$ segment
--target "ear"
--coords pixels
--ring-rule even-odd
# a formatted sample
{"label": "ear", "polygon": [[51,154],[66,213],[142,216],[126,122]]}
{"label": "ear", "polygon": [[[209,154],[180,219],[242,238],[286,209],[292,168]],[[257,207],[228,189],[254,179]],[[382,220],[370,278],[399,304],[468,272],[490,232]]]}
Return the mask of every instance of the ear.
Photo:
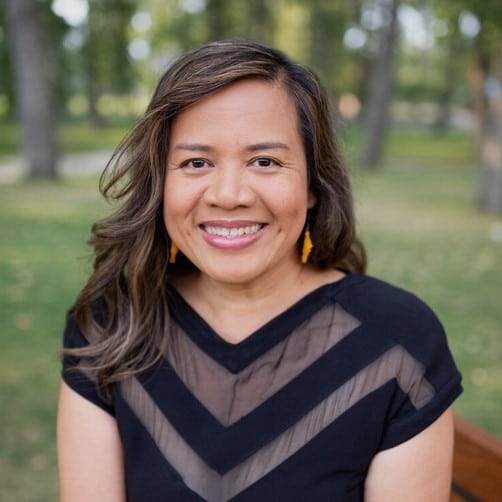
{"label": "ear", "polygon": [[308,209],[310,209],[315,206],[315,205],[317,202],[317,197],[310,189],[308,192],[307,205]]}

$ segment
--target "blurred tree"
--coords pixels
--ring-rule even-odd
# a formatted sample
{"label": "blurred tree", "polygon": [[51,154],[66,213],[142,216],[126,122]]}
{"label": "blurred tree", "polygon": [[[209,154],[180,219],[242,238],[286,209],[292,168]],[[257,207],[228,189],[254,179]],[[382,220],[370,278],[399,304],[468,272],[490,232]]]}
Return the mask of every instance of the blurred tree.
{"label": "blurred tree", "polygon": [[6,24],[5,19],[4,6],[0,2],[0,94],[6,97],[6,113],[10,116],[14,109],[13,103],[14,101],[14,88],[12,76],[12,69],[8,52],[8,47],[6,41],[6,36],[5,28]]}
{"label": "blurred tree", "polygon": [[104,92],[126,92],[131,89],[133,82],[133,72],[131,62],[128,55],[128,32],[131,18],[136,9],[136,3],[132,0],[88,0],[89,10],[85,27],[85,41],[82,48],[83,65],[85,81],[85,89],[88,100],[88,115],[91,125],[98,126],[103,124],[104,120],[98,106],[98,100]]}
{"label": "blurred tree", "polygon": [[480,182],[478,192],[478,203],[481,208],[495,212],[502,213],[502,88],[502,53],[499,49],[492,55],[490,68],[491,72],[485,83],[487,104],[480,144],[481,157]]}
{"label": "blurred tree", "polygon": [[437,46],[435,52],[442,51],[444,56],[441,58],[442,66],[436,70],[441,73],[442,86],[437,94],[436,102],[437,106],[436,116],[432,125],[435,132],[441,134],[445,133],[449,128],[453,104],[455,93],[462,79],[467,55],[466,47],[462,40],[458,24],[458,6],[447,3],[440,3],[436,6],[435,14],[439,16],[439,21],[444,24],[444,35],[436,37]]}
{"label": "blurred tree", "polygon": [[364,137],[362,147],[362,164],[368,167],[377,167],[380,163],[383,151],[383,145],[389,122],[389,109],[394,72],[394,61],[396,41],[398,32],[398,20],[397,15],[399,0],[380,0],[379,5],[382,11],[382,16],[384,23],[381,29],[377,55],[374,61],[370,85],[370,95],[364,111]]}
{"label": "blurred tree", "polygon": [[308,64],[317,72],[328,89],[332,92],[339,88],[341,77],[345,67],[348,63],[343,45],[343,35],[347,27],[349,15],[346,5],[340,1],[322,0],[305,1],[305,5],[310,9],[310,36],[311,40]]}
{"label": "blurred tree", "polygon": [[221,40],[227,38],[242,38],[259,41],[265,43],[271,39],[272,23],[273,22],[271,8],[266,0],[255,0],[237,3],[230,0],[207,0],[206,6],[203,14],[206,18],[208,27],[207,37],[206,41],[215,40]]}
{"label": "blurred tree", "polygon": [[272,41],[273,20],[270,2],[266,0],[255,0],[246,3],[249,13],[249,22],[243,24],[246,28],[245,38],[262,42],[268,44]]}
{"label": "blurred tree", "polygon": [[207,41],[236,37],[254,40],[262,42],[266,42],[271,39],[272,21],[271,12],[269,4],[266,0],[255,0],[248,2],[237,3],[230,0],[207,0],[205,10],[202,14],[206,16],[208,27]]}
{"label": "blurred tree", "polygon": [[276,0],[273,5],[274,31],[272,37],[271,44],[275,47],[286,52],[293,59],[304,64],[308,62],[309,56],[311,32],[309,24],[311,17],[311,7],[307,1],[303,0]]}
{"label": "blurred tree", "polygon": [[471,83],[473,91],[473,100],[478,119],[477,142],[479,146],[480,158],[480,172],[477,202],[480,208],[490,211],[502,213],[502,49],[502,4],[498,2],[477,2],[473,0],[468,0],[469,6],[479,21],[479,35],[475,38],[474,59],[471,72]]}
{"label": "blurred tree", "polygon": [[435,132],[443,135],[449,127],[452,112],[453,100],[456,85],[461,75],[458,66],[458,60],[455,56],[459,49],[458,38],[452,37],[448,39],[448,44],[446,52],[445,64],[443,68],[443,85],[437,96],[437,110],[435,119],[433,125]]}
{"label": "blurred tree", "polygon": [[163,66],[174,54],[191,49],[211,40],[237,37],[271,43],[275,27],[274,21],[277,4],[264,0],[254,0],[250,2],[232,2],[228,0],[221,0],[202,2],[193,2],[174,0],[143,0],[140,4],[140,9],[149,12],[153,20],[153,25],[149,41],[155,54],[154,60]]}
{"label": "blurred tree", "polygon": [[[39,8],[45,35],[47,52],[46,57],[51,63],[51,78],[54,88],[54,94],[57,98],[58,115],[63,112],[66,99],[70,92],[70,83],[74,75],[71,68],[69,55],[64,45],[64,39],[70,28],[63,18],[59,17],[52,11],[49,0],[39,0]],[[14,81],[11,60],[6,39],[6,34],[4,30],[5,21],[4,5],[1,1],[0,6],[0,95],[4,95],[4,109],[8,117],[15,112]]]}
{"label": "blurred tree", "polygon": [[152,26],[149,38],[153,53],[156,66],[163,67],[171,56],[179,52],[188,50],[199,45],[207,40],[208,27],[202,16],[205,7],[188,10],[180,0],[142,0],[139,5],[142,10],[149,13],[152,19]]}
{"label": "blurred tree", "polygon": [[231,25],[228,19],[228,12],[229,6],[227,0],[207,0],[206,11],[205,9],[209,31],[208,34],[208,40],[216,40],[226,38],[229,36]]}
{"label": "blurred tree", "polygon": [[28,164],[29,176],[33,178],[55,178],[57,174],[56,167],[58,152],[56,133],[56,116],[53,95],[53,63],[50,59],[45,30],[42,18],[42,3],[36,0],[5,0],[5,13],[10,52],[15,82],[15,96],[21,125],[23,150]]}
{"label": "blurred tree", "polygon": [[477,191],[477,202],[480,208],[490,211],[502,212],[502,36],[502,2],[481,2],[477,0],[458,0],[454,2],[441,2],[437,0],[431,0],[430,4],[438,18],[448,26],[447,44],[449,44],[448,58],[444,61],[445,85],[439,104],[438,126],[446,121],[447,105],[456,86],[464,80],[460,75],[467,74],[470,88],[470,102],[475,116],[474,141],[479,153],[479,171]]}

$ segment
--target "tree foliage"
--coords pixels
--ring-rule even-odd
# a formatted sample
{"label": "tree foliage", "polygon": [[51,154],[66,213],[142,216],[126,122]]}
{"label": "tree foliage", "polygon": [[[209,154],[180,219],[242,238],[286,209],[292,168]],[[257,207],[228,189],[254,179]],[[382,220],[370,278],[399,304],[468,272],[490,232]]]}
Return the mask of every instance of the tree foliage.
{"label": "tree foliage", "polygon": [[[351,93],[363,103],[362,127],[379,135],[377,151],[382,149],[385,127],[377,120],[366,120],[371,116],[382,118],[389,112],[382,98],[373,99],[379,58],[379,41],[383,39],[388,22],[378,17],[386,0],[252,0],[245,2],[220,0],[87,0],[89,9],[86,19],[78,25],[71,25],[51,10],[52,0],[37,0],[47,27],[48,59],[53,61],[54,84],[60,116],[74,112],[66,106],[75,97],[85,101],[90,121],[97,126],[103,122],[102,97],[111,94],[131,95],[142,86],[152,90],[159,73],[174,55],[211,40],[226,38],[247,38],[270,44],[284,50],[295,59],[313,68],[320,76],[335,103],[342,94]],[[502,6],[501,2],[472,0],[400,0],[393,53],[395,57],[395,79],[389,79],[390,69],[380,72],[381,90],[392,89],[392,98],[410,103],[426,102],[435,107],[435,117],[427,119],[439,134],[448,129],[455,106],[471,107],[477,119],[476,141],[480,149],[481,166],[485,164],[482,153],[488,125],[498,121],[486,90],[502,85],[498,57],[502,43]],[[7,53],[3,4],[0,5],[0,115],[13,110],[12,60]],[[479,22],[479,33],[466,34],[461,25],[470,16],[471,25]],[[133,20],[140,14],[150,22],[139,28]],[[143,43],[145,54],[133,53],[132,44]],[[422,21],[415,26],[405,18],[412,14]],[[419,42],[421,30],[426,38]]]}
{"label": "tree foliage", "polygon": [[89,102],[89,118],[93,124],[100,125],[103,121],[97,105],[100,96],[106,92],[121,93],[130,91],[133,83],[133,74],[131,62],[127,52],[128,44],[128,30],[131,18],[135,10],[135,3],[131,0],[88,0],[89,6],[89,11],[86,22],[83,28],[84,41],[81,52],[82,65],[85,70],[83,75],[84,87]]}

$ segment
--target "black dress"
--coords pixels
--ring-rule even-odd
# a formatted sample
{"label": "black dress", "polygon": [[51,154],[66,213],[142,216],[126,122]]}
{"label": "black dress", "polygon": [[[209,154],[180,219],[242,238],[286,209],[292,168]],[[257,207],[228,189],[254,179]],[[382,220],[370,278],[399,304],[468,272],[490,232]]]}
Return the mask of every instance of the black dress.
{"label": "black dress", "polygon": [[[77,361],[65,357],[63,375],[68,386],[116,417],[124,449],[128,500],[141,502],[168,501],[363,501],[366,471],[375,454],[410,439],[437,419],[461,392],[460,375],[454,364],[441,325],[430,309],[414,296],[370,277],[354,274],[313,291],[237,345],[225,342],[174,290],[169,348],[161,365],[116,385],[113,406],[101,400],[93,382],[78,372],[67,371]],[[70,315],[65,334],[65,347],[77,347],[87,343]]]}

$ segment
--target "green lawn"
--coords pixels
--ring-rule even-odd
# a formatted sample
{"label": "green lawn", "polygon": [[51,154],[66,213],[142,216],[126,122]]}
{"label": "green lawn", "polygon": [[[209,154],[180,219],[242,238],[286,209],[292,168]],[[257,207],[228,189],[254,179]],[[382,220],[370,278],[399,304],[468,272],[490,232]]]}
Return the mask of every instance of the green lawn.
{"label": "green lawn", "polygon": [[[502,435],[502,367],[502,310],[500,306],[500,292],[502,284],[502,243],[490,240],[491,227],[502,218],[479,213],[472,205],[475,177],[470,140],[462,135],[435,138],[423,133],[401,131],[392,135],[389,144],[390,159],[382,171],[366,172],[355,167],[353,171],[360,230],[369,250],[371,273],[417,293],[435,309],[447,329],[452,350],[464,376],[465,393],[455,405],[456,411],[498,435]],[[96,179],[71,178],[55,183],[29,183],[0,186],[0,408],[2,416],[0,431],[0,500],[9,502],[57,500],[55,444],[55,420],[59,370],[58,352],[66,309],[81,286],[89,267],[85,242],[92,221],[108,210],[98,198]],[[345,147],[351,164],[357,165],[357,140],[350,136]]]}
{"label": "green lawn", "polygon": [[[94,149],[94,150],[107,149],[114,147],[120,142],[128,130],[130,124],[115,122],[100,128],[93,128],[84,123],[64,122],[59,127],[58,134],[59,142],[62,150],[66,153],[71,153]],[[5,120],[0,120],[0,157],[5,156],[13,155],[17,153],[21,143],[19,135],[19,130],[15,124]]]}
{"label": "green lawn", "polygon": [[59,367],[58,353],[65,312],[83,281],[89,263],[82,258],[87,252],[84,242],[88,234],[90,221],[102,213],[103,207],[96,194],[96,181],[71,181],[62,183],[49,183],[0,186],[0,284],[0,408],[2,412],[2,425],[0,429],[0,501],[43,501],[56,500],[55,417]]}

